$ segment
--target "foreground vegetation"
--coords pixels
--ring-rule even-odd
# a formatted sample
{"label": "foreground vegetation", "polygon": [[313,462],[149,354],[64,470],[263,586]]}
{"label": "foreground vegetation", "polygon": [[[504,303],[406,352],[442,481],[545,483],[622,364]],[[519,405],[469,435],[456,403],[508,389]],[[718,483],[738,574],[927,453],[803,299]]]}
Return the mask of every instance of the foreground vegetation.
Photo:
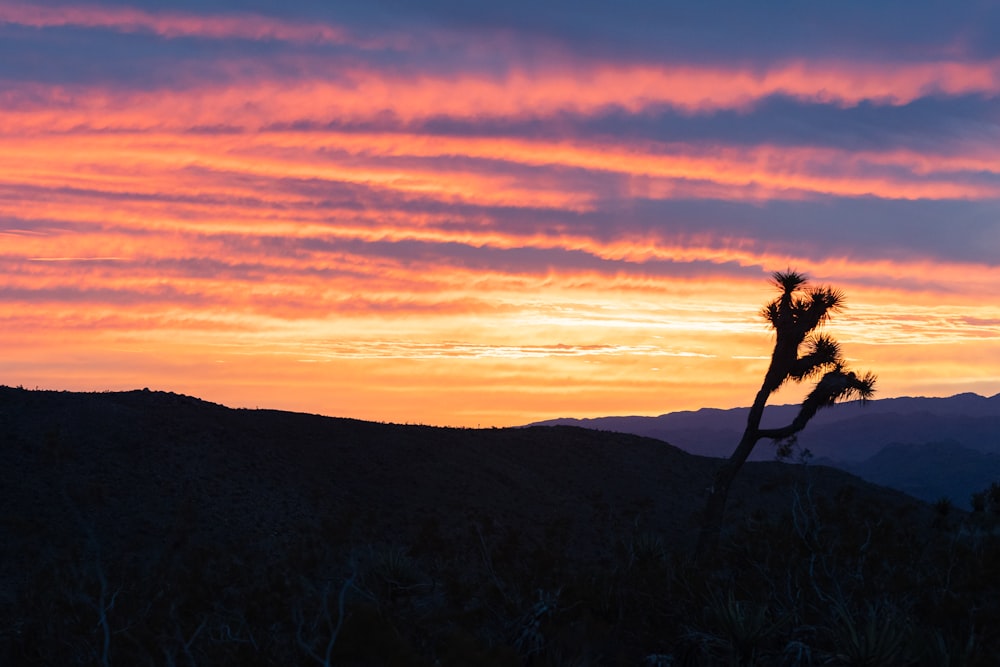
{"label": "foreground vegetation", "polygon": [[540,541],[484,516],[469,517],[464,534],[444,534],[430,518],[411,543],[373,542],[352,545],[350,519],[339,516],[297,526],[287,544],[201,542],[181,511],[161,552],[109,552],[89,517],[66,499],[79,530],[73,551],[45,549],[44,527],[22,526],[23,532],[37,531],[37,550],[26,557],[22,594],[0,617],[0,658],[5,664],[190,665],[700,665],[989,665],[1000,651],[1000,546],[993,507],[967,515],[942,502],[931,515],[914,508],[888,511],[845,492],[831,498],[815,497],[804,469],[788,511],[779,516],[750,515],[727,536],[710,560],[691,562],[682,548],[645,529],[641,517],[624,525],[594,516],[593,529],[606,535],[606,548],[594,565],[582,566],[571,561],[562,524],[549,522]]}
{"label": "foreground vegetation", "polygon": [[567,427],[471,430],[392,425],[270,411],[235,410],[174,394],[144,391],[98,394],[0,389],[0,665],[136,665],[545,666],[630,665],[991,665],[1000,651],[1000,486],[975,495],[972,514],[940,502],[935,508],[833,469],[804,464],[746,463],[734,485],[718,550],[693,560],[699,513],[718,461],[687,454],[658,440]]}

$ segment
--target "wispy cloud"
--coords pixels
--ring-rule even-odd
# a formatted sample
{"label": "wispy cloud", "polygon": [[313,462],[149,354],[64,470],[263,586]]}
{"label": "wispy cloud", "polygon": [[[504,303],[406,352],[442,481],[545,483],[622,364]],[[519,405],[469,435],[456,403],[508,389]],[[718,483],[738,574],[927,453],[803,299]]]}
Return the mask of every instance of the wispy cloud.
{"label": "wispy cloud", "polygon": [[165,10],[155,11],[126,6],[103,6],[98,4],[45,6],[34,3],[5,2],[0,8],[0,22],[38,28],[69,27],[106,29],[124,33],[148,33],[169,39],[180,38],[271,40],[294,42],[339,44],[359,42],[345,29],[330,25],[282,20],[253,13],[207,14]]}

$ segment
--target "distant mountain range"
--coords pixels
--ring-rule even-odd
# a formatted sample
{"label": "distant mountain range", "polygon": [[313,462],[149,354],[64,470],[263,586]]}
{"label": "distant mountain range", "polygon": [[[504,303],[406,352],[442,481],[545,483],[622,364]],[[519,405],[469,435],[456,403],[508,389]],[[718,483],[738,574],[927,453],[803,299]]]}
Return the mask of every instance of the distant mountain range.
{"label": "distant mountain range", "polygon": [[[987,398],[970,392],[946,398],[903,397],[869,401],[866,406],[852,401],[820,411],[798,438],[798,446],[812,454],[812,461],[841,468],[873,482],[894,488],[931,502],[945,496],[958,506],[967,508],[971,494],[1000,479],[1000,394]],[[654,417],[631,416],[584,419],[564,418],[538,422],[534,425],[571,425],[600,430],[634,434],[666,441],[692,454],[719,457],[729,457],[742,433],[750,408],[720,409],[705,408],[697,411],[674,412]],[[779,405],[766,408],[762,426],[773,427],[791,422],[798,409],[797,405]],[[760,442],[751,459],[766,460],[774,459],[774,449],[767,440]]]}

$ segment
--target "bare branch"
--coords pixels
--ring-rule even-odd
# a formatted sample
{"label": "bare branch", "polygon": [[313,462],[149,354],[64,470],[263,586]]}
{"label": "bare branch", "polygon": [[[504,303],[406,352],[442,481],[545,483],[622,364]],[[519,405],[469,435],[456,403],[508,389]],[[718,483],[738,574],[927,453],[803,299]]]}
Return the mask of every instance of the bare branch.
{"label": "bare branch", "polygon": [[329,600],[332,589],[332,582],[327,582],[320,594],[320,608],[312,622],[308,624],[308,629],[311,634],[318,633],[321,622],[327,626],[328,638],[321,656],[316,649],[317,638],[306,638],[305,633],[307,624],[301,607],[295,608],[294,613],[296,624],[296,640],[299,647],[308,655],[324,667],[331,667],[332,653],[344,623],[345,615],[346,598],[348,591],[352,588],[357,577],[357,567],[355,563],[352,568],[351,573],[341,586],[337,600],[337,616],[334,622],[329,606]]}
{"label": "bare branch", "polygon": [[803,402],[797,415],[793,421],[784,427],[773,429],[759,429],[756,434],[761,438],[781,440],[791,437],[802,430],[819,409],[833,405],[839,401],[859,397],[863,402],[874,394],[875,375],[868,373],[860,378],[853,372],[846,372],[839,368],[827,372]]}

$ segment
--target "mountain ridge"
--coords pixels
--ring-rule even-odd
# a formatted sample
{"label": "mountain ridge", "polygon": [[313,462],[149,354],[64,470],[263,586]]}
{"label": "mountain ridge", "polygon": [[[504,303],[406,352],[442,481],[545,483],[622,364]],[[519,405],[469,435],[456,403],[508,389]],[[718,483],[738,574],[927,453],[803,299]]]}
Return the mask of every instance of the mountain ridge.
{"label": "mountain ridge", "polygon": [[[954,503],[964,506],[972,493],[1000,478],[991,458],[981,459],[985,466],[970,476],[970,453],[954,459],[940,459],[919,471],[901,457],[897,468],[907,468],[906,479],[893,477],[885,460],[892,452],[879,456],[889,445],[953,442],[960,447],[980,455],[1000,455],[1000,394],[988,397],[967,392],[948,397],[899,397],[870,400],[862,407],[858,401],[845,402],[820,411],[796,439],[800,451],[807,450],[817,461],[855,473],[868,480],[910,493],[915,489],[925,489],[919,497],[931,502],[943,496],[931,496],[941,490]],[[742,434],[749,407],[726,409],[704,408],[699,410],[668,413],[655,417],[612,417],[581,419],[563,418],[538,422],[533,424],[562,424],[630,433],[666,440],[691,453],[716,457],[728,457]],[[779,426],[790,421],[799,408],[796,404],[785,404],[765,408],[763,427]],[[764,440],[754,451],[751,460],[773,460],[776,450]]]}

